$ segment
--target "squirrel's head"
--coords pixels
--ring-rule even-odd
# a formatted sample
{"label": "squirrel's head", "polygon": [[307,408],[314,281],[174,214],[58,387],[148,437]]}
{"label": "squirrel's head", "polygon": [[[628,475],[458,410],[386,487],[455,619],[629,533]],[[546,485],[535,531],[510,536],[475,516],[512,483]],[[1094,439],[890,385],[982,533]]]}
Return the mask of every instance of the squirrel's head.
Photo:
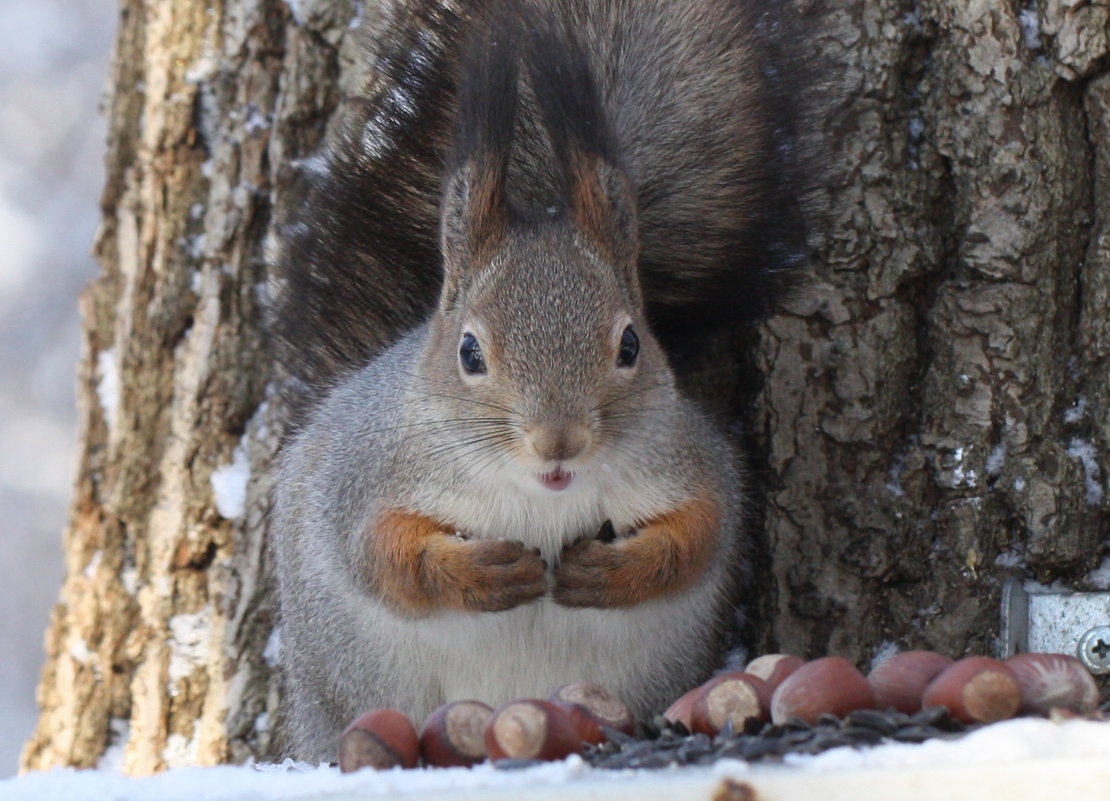
{"label": "squirrel's head", "polygon": [[532,474],[538,485],[559,491],[571,484],[575,471],[602,466],[620,458],[622,438],[650,419],[645,414],[662,393],[673,391],[665,356],[646,325],[637,273],[638,240],[634,196],[621,170],[599,158],[583,159],[568,177],[566,202],[532,219],[513,212],[505,198],[504,177],[496,166],[468,163],[448,181],[443,200],[441,242],[444,264],[444,283],[423,370],[444,397],[440,405],[474,424],[468,433],[474,449],[490,452],[490,465],[512,463],[521,475]]}
{"label": "squirrel's head", "polygon": [[[664,353],[648,330],[638,279],[638,234],[635,196],[625,173],[614,160],[591,84],[571,88],[589,95],[556,102],[554,92],[534,92],[545,122],[554,169],[554,203],[526,211],[510,200],[507,186],[529,172],[509,169],[516,81],[486,64],[481,75],[502,74],[502,82],[485,82],[481,90],[492,97],[462,98],[460,128],[453,167],[445,183],[441,208],[441,249],[444,267],[443,287],[422,369],[454,416],[472,421],[467,447],[486,455],[488,466],[512,464],[519,475],[534,474],[534,485],[561,491],[577,470],[607,465],[621,458],[623,437],[650,422],[649,410],[674,388]],[[525,193],[514,183],[514,197]]]}

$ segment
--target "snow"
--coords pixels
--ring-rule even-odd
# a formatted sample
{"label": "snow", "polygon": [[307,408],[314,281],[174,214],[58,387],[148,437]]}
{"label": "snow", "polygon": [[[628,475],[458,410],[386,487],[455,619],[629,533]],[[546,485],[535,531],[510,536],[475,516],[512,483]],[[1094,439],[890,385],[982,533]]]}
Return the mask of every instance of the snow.
{"label": "snow", "polygon": [[121,718],[112,718],[109,722],[109,744],[97,763],[98,770],[114,773],[122,772],[124,764],[124,749],[130,738],[130,724],[128,720]]}
{"label": "snow", "polygon": [[98,568],[102,560],[103,551],[98,549],[89,560],[83,572],[83,575],[90,580],[94,579]]}
{"label": "snow", "polygon": [[1103,558],[1101,563],[1085,577],[1085,582],[1087,582],[1097,589],[1102,590],[1110,590],[1110,555]]}
{"label": "snow", "polygon": [[184,77],[187,83],[196,84],[208,81],[215,77],[218,71],[218,59],[217,54],[210,50],[198,56],[196,60],[187,70]]}
{"label": "snow", "polygon": [[85,640],[75,636],[71,636],[68,651],[67,651],[71,658],[82,664],[87,664],[92,660],[93,656]]}
{"label": "snow", "polygon": [[190,236],[186,241],[185,248],[191,258],[195,260],[199,260],[203,257],[207,243],[207,238],[205,234],[201,233]]}
{"label": "snow", "polygon": [[1089,442],[1079,438],[1072,438],[1067,451],[1069,455],[1080,460],[1084,468],[1085,475],[1086,495],[1088,506],[1101,506],[1104,494],[1101,478],[1101,472],[1095,447]]}
{"label": "snow", "polygon": [[262,655],[264,660],[268,666],[275,667],[279,663],[281,648],[281,631],[280,626],[275,626],[271,631]]}
{"label": "snow", "polygon": [[211,475],[210,481],[217,510],[224,519],[235,520],[242,516],[245,510],[247,487],[250,477],[250,466],[245,444],[241,441],[233,452],[231,462],[216,468]]}
{"label": "snow", "polygon": [[890,493],[897,497],[901,497],[906,494],[901,484],[901,479],[905,464],[905,458],[899,454],[896,458],[889,472],[890,481],[884,486]]}
{"label": "snow", "polygon": [[997,476],[1001,471],[1004,464],[1006,453],[1006,448],[1004,444],[999,444],[993,448],[987,459],[986,468],[988,475],[993,476]]}
{"label": "snow", "polygon": [[96,371],[97,377],[96,393],[106,422],[110,427],[115,419],[116,412],[119,407],[121,395],[120,377],[114,348],[109,348],[98,353]]}
{"label": "snow", "polygon": [[960,446],[954,449],[953,457],[954,464],[952,468],[953,488],[961,486],[975,486],[978,477],[975,470],[964,465],[967,448]]}
{"label": "snow", "polygon": [[162,751],[162,757],[168,765],[190,765],[196,763],[200,744],[196,734],[192,740],[178,733],[173,733],[168,736],[166,744]]}
{"label": "snow", "polygon": [[45,799],[81,799],[85,801],[229,801],[263,798],[273,801],[284,799],[319,799],[340,793],[355,794],[368,799],[454,789],[506,788],[563,784],[588,777],[609,781],[620,780],[620,774],[591,770],[579,757],[574,757],[521,771],[500,771],[487,764],[471,768],[369,771],[346,775],[331,767],[315,767],[288,761],[279,765],[224,766],[205,768],[181,768],[148,778],[133,778],[105,771],[58,770],[26,776],[0,783],[0,801],[41,801]]}
{"label": "snow", "polygon": [[893,641],[884,641],[879,646],[871,661],[871,669],[873,669],[895,655],[900,651],[897,643]]}
{"label": "snow", "polygon": [[177,683],[205,665],[210,645],[212,610],[209,605],[195,613],[174,615],[169,621],[170,637],[168,643],[170,647],[170,659],[168,669],[168,676],[170,680],[170,694],[175,696]]}
{"label": "snow", "polygon": [[1082,420],[1086,413],[1087,405],[1087,401],[1085,397],[1080,396],[1072,407],[1066,410],[1064,414],[1064,421],[1067,423],[1076,423]]}
{"label": "snow", "polygon": [[259,132],[268,129],[271,125],[271,121],[269,117],[261,113],[254,103],[247,105],[248,112],[244,125],[244,131],[249,134]]}
{"label": "snow", "polygon": [[363,19],[364,11],[364,4],[359,0],[354,3],[354,13],[347,27],[352,30],[359,28]]}
{"label": "snow", "polygon": [[311,7],[312,3],[305,0],[286,0],[286,5],[295,23],[299,26],[304,26],[306,18],[306,9],[302,6],[307,5]]}
{"label": "snow", "polygon": [[930,767],[1016,763],[1034,760],[1085,756],[1110,758],[1110,723],[1077,720],[1058,724],[1039,718],[1021,718],[985,727],[956,740],[934,740],[919,744],[892,743],[871,749],[838,748],[810,757],[787,756],[784,761],[788,764],[801,766],[808,770],[823,771],[883,767]]}
{"label": "snow", "polygon": [[139,587],[139,577],[137,569],[134,565],[127,565],[121,570],[120,577],[121,583],[126,593],[135,597]]}
{"label": "snow", "polygon": [[645,791],[683,777],[730,778],[758,782],[761,777],[818,774],[825,776],[878,769],[1008,766],[1023,767],[1045,760],[1086,758],[1099,765],[1110,758],[1110,724],[1079,720],[1058,723],[1030,718],[991,725],[955,741],[932,741],[921,744],[892,743],[868,749],[837,748],[815,756],[797,755],[785,757],[786,768],[725,760],[707,768],[687,768],[658,771],[609,771],[590,768],[578,757],[521,770],[499,771],[487,763],[471,768],[364,771],[345,775],[330,767],[315,767],[288,761],[282,764],[180,768],[149,778],[130,778],[108,770],[87,771],[57,770],[0,782],[0,801],[39,801],[54,799],[80,799],[84,801],[215,801],[352,798],[418,797],[425,795],[480,797],[481,791],[497,792],[497,798],[509,798],[508,792],[540,788],[566,788],[565,798],[606,797],[608,791],[629,786],[642,786]]}
{"label": "snow", "polygon": [[1030,51],[1036,51],[1042,48],[1040,21],[1035,3],[1030,3],[1021,9],[1019,16],[1025,45]]}

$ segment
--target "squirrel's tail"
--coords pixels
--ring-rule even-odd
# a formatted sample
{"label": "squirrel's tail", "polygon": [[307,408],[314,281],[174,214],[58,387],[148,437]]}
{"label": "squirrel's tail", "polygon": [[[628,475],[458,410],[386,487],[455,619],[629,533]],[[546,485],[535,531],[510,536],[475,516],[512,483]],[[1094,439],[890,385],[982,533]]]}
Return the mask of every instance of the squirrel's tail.
{"label": "squirrel's tail", "polygon": [[[442,279],[438,232],[443,177],[463,154],[480,147],[507,159],[507,193],[517,206],[527,206],[535,185],[558,187],[569,154],[588,153],[620,167],[633,189],[639,225],[639,270],[649,321],[680,372],[687,353],[712,332],[745,324],[768,313],[802,263],[806,240],[800,196],[808,174],[797,132],[800,71],[788,55],[795,47],[789,25],[757,0],[521,0],[521,14],[505,14],[506,3],[480,0],[457,4],[410,0],[374,29],[376,58],[362,97],[351,102],[322,155],[305,160],[277,229],[271,324],[279,357],[300,387],[325,385],[335,375],[360,364],[432,312]],[[486,51],[462,46],[477,31],[495,45]],[[520,156],[520,137],[540,151]],[[509,60],[515,87],[503,80]]]}

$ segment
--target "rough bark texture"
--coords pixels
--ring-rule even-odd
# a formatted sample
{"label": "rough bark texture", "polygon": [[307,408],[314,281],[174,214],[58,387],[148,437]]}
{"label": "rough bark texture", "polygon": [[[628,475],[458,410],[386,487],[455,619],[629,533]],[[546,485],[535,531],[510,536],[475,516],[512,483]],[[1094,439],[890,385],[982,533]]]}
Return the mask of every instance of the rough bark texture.
{"label": "rough bark texture", "polygon": [[764,438],[769,469],[765,567],[774,584],[763,608],[764,644],[811,655],[834,652],[865,663],[883,643],[942,650],[992,652],[998,632],[1000,582],[1011,574],[1083,588],[1082,578],[1107,550],[1105,472],[1110,415],[1107,351],[1107,91],[1108,5],[1101,2],[1018,4],[984,0],[951,0],[918,2],[833,3],[822,44],[841,102],[826,111],[830,156],[828,237],[820,251],[813,285],[766,326],[761,363],[767,377],[756,426]]}
{"label": "rough bark texture", "polygon": [[[830,85],[818,115],[829,150],[824,228],[809,285],[764,327],[758,361],[766,379],[751,418],[767,505],[752,599],[753,644],[811,655],[835,653],[866,663],[883,644],[990,653],[997,635],[1000,581],[1010,574],[1084,588],[1083,578],[1107,551],[1106,458],[1110,444],[1110,4],[1043,0],[1035,6],[997,0],[827,0],[812,48],[826,59]],[[266,755],[279,698],[267,648],[273,619],[266,578],[265,530],[268,473],[284,411],[266,400],[270,368],[259,336],[263,243],[285,164],[314,150],[343,89],[355,85],[355,0],[174,0],[123,0],[108,112],[111,126],[103,226],[96,249],[104,274],[84,295],[85,351],[80,373],[81,459],[67,547],[67,575],[48,635],[40,725],[24,753],[24,768],[95,765],[110,744],[120,745],[130,773]]]}
{"label": "rough bark texture", "polygon": [[341,39],[354,15],[353,3],[334,2],[298,23],[282,1],[124,0],[110,84],[108,176],[96,253],[104,273],[84,294],[84,353],[80,374],[81,454],[71,523],[66,535],[67,575],[47,638],[48,661],[39,693],[43,716],[23,755],[24,769],[95,765],[109,745],[119,745],[125,770],[141,774],[175,766],[237,760],[268,751],[268,713],[276,702],[265,651],[272,623],[264,545],[268,466],[279,435],[280,410],[264,402],[270,369],[260,335],[263,247],[276,173],[293,153],[313,149],[335,98]]}

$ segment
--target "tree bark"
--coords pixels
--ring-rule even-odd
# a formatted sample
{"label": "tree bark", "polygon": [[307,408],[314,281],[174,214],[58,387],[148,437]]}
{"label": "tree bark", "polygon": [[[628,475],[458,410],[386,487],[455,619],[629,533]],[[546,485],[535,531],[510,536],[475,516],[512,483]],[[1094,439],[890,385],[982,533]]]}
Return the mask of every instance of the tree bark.
{"label": "tree bark", "polygon": [[1082,579],[1107,551],[1106,460],[1110,419],[1107,342],[1108,85],[1106,74],[1109,6],[1103,2],[1002,3],[991,0],[936,0],[919,3],[880,1],[833,4],[819,48],[832,65],[834,103],[824,112],[829,154],[827,238],[814,265],[814,282],[765,327],[761,356],[766,378],[756,423],[768,460],[765,574],[772,584],[762,615],[764,645],[807,654],[837,653],[865,663],[882,647],[927,647],[954,654],[995,650],[1001,580],[1014,576],[1091,589]]}
{"label": "tree bark", "polygon": [[110,745],[119,746],[125,770],[139,775],[175,766],[236,761],[269,751],[268,711],[277,706],[267,647],[273,619],[266,568],[267,470],[280,437],[281,409],[265,400],[271,366],[261,341],[261,291],[265,278],[263,247],[277,175],[291,156],[314,149],[337,94],[336,77],[354,42],[347,30],[356,13],[352,2],[321,3],[298,22],[280,1],[124,0],[110,81],[108,175],[96,252],[103,274],[83,295],[84,351],[79,375],[80,463],[66,544],[67,574],[47,637],[48,658],[39,692],[42,718],[22,757],[23,769],[95,765]]}
{"label": "tree bark", "polygon": [[[753,646],[808,655],[841,654],[864,664],[883,647],[931,647],[953,655],[995,650],[1001,580],[1010,575],[1085,588],[1084,577],[1107,553],[1106,457],[1110,443],[1110,130],[1109,3],[1048,0],[1022,7],[1002,0],[827,0],[820,12],[797,0],[812,27],[811,55],[825,66],[814,129],[826,142],[823,204],[810,280],[763,329],[757,359],[766,380],[749,413],[755,475],[762,477],[755,577],[748,588]],[[81,455],[66,547],[67,575],[47,638],[48,659],[39,693],[43,717],[23,756],[24,769],[96,765],[112,745],[122,749],[124,769],[139,774],[187,764],[211,764],[273,753],[272,722],[280,713],[265,542],[269,473],[286,412],[267,390],[271,369],[260,332],[265,237],[289,161],[314,151],[342,94],[358,85],[356,21],[363,5],[352,0],[123,0],[110,90],[108,176],[96,253],[104,272],[82,298],[85,349],[80,370]]]}

